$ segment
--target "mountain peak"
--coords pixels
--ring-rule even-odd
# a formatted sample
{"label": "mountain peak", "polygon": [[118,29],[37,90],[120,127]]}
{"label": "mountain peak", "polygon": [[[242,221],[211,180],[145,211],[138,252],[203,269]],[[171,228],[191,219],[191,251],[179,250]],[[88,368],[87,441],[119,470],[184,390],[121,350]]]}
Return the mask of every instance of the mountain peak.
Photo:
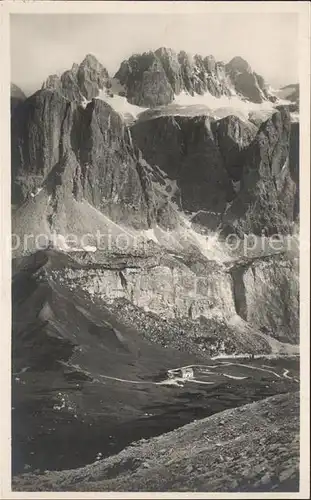
{"label": "mountain peak", "polygon": [[227,65],[227,67],[233,70],[242,72],[246,72],[248,73],[252,71],[250,66],[248,62],[246,60],[239,56],[235,56],[235,57],[230,60],[230,61]]}
{"label": "mountain peak", "polygon": [[74,63],[73,64],[70,70],[65,71],[60,78],[56,75],[50,75],[43,84],[42,88],[54,89],[62,93],[66,97],[71,100],[75,100],[79,102],[83,101],[85,99],[89,100],[98,96],[100,90],[105,87],[109,80],[109,74],[105,67],[99,62],[95,56],[88,53],[80,64]]}
{"label": "mountain peak", "polygon": [[158,48],[153,52],[158,53],[168,53],[172,52],[172,49],[168,47],[162,46]]}
{"label": "mountain peak", "polygon": [[102,65],[94,55],[89,53],[89,54],[86,55],[82,62],[81,61],[80,67],[86,65],[93,66]]}

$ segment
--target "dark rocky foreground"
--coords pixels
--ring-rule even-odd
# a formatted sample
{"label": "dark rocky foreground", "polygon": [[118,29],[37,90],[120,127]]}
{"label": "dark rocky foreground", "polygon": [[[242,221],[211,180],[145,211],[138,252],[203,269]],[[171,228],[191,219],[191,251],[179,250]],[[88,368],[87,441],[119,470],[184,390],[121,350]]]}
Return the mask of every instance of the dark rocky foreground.
{"label": "dark rocky foreground", "polygon": [[127,447],[120,453],[83,468],[58,472],[47,472],[41,475],[27,474],[14,478],[13,487],[15,491],[144,491],[155,492],[164,491],[247,492],[294,492],[299,490],[299,394],[294,392],[271,397],[258,402],[225,411],[192,423],[156,438],[142,440]]}

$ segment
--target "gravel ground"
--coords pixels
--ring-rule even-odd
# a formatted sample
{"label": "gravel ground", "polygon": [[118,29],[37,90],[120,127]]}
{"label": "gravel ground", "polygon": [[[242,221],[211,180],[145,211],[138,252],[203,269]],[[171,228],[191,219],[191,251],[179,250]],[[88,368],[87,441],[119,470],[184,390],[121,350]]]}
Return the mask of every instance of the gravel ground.
{"label": "gravel ground", "polygon": [[298,491],[299,485],[299,393],[288,393],[270,397],[261,401],[225,411],[149,440],[142,440],[126,448],[118,454],[80,469],[58,472],[47,472],[42,475],[26,474],[13,479],[13,490],[18,491],[178,491],[232,492]]}

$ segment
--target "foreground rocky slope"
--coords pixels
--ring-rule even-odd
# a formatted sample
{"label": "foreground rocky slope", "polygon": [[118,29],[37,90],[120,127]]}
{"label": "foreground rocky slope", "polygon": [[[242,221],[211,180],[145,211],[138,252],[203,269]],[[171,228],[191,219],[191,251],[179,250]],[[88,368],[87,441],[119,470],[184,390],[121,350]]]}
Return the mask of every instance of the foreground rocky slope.
{"label": "foreground rocky slope", "polygon": [[81,469],[59,472],[48,472],[39,476],[27,474],[13,480],[13,488],[17,491],[149,491],[264,492],[299,491],[299,419],[298,415],[299,401],[298,393],[290,393],[271,397],[262,401],[222,412],[153,439],[140,441],[126,448],[119,454]]}

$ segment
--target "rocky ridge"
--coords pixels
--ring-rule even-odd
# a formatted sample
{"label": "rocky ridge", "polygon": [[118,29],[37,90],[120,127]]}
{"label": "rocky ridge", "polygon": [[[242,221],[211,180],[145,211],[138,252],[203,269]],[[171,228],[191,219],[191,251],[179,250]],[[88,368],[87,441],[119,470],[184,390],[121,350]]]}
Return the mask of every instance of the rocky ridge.
{"label": "rocky ridge", "polygon": [[[278,352],[291,348],[272,340],[293,344],[299,344],[299,307],[298,303],[299,285],[297,264],[289,259],[286,255],[277,254],[266,257],[236,261],[225,266],[205,259],[185,261],[179,258],[163,256],[157,260],[146,261],[143,257],[131,265],[125,255],[118,265],[114,258],[96,266],[89,264],[79,270],[68,268],[60,273],[55,272],[55,279],[68,284],[72,289],[83,290],[94,300],[102,299],[112,305],[114,313],[118,315],[118,304],[122,305],[120,319],[125,319],[127,306],[129,310],[128,317],[130,324],[135,324],[135,316],[138,321],[137,327],[141,331],[146,331],[148,339],[177,347],[179,336],[178,329],[185,329],[187,338],[201,338],[201,346],[212,355],[214,347],[211,332],[216,327],[216,339],[224,341],[224,352],[239,354],[255,351]],[[160,322],[164,319],[166,323],[162,326],[166,332],[173,330],[173,335],[166,334],[162,339]],[[143,322],[139,321],[138,309],[143,311]],[[159,326],[158,330],[152,326],[152,322]],[[241,335],[244,342],[238,341]],[[191,345],[188,350],[193,351]]]}
{"label": "rocky ridge", "polygon": [[[91,55],[87,55],[80,65],[75,64],[60,77],[53,75],[46,80],[43,89],[21,103],[12,119],[12,203],[17,207],[40,190],[62,179],[61,186],[67,185],[75,201],[85,200],[114,221],[145,228],[158,224],[171,228],[178,224],[176,208],[196,213],[194,222],[212,229],[223,226],[240,234],[251,232],[260,233],[263,228],[269,233],[290,231],[292,221],[297,215],[297,183],[286,165],[289,148],[297,149],[298,134],[290,135],[289,112],[282,108],[262,123],[256,118],[252,122],[230,115],[222,119],[216,119],[203,113],[192,116],[177,116],[169,115],[136,122],[130,127],[126,126],[121,117],[106,103],[97,97],[103,88],[108,91],[111,83],[107,70]],[[170,49],[161,48],[156,51],[133,56],[122,64],[116,76],[127,89],[127,99],[138,104],[141,93],[148,102],[144,104],[152,108],[152,95],[161,100],[153,105],[168,104],[176,93],[184,91],[191,94],[206,92],[218,96],[229,91],[225,84],[228,71],[237,85],[242,85],[244,76],[251,80],[259,93],[256,98],[251,95],[243,96],[249,100],[268,99],[267,87],[261,78],[253,72],[246,61],[237,56],[225,66],[215,61],[213,57],[189,56],[184,52],[177,54]],[[53,194],[48,204],[51,219],[58,203]],[[273,172],[256,167],[260,164],[273,164]],[[223,84],[213,87],[214,80]],[[158,91],[159,82],[163,91]]]}
{"label": "rocky ridge", "polygon": [[[122,87],[121,94],[125,96],[130,103],[144,107],[153,107],[170,104],[182,91],[190,95],[202,95],[207,92],[215,97],[239,95],[241,99],[256,103],[260,103],[266,100],[277,101],[276,97],[271,94],[263,78],[252,70],[247,62],[240,57],[236,57],[226,64],[217,60],[211,55],[204,57],[198,54],[192,56],[184,51],[176,52],[169,48],[161,47],[156,50],[133,55],[127,60],[123,61],[113,79],[119,82]],[[74,63],[71,69],[64,72],[61,76],[51,74],[43,84],[42,88],[56,90],[71,100],[75,100],[82,103],[98,96],[102,89],[111,94],[112,79],[103,65],[93,55],[88,54],[80,65]]]}
{"label": "rocky ridge", "polygon": [[274,100],[272,96],[270,96],[266,85],[264,81],[263,77],[252,71],[251,67],[245,60],[240,57],[234,57],[226,66],[226,71],[237,93],[243,96],[253,102],[259,103],[266,99],[270,99]]}
{"label": "rocky ridge", "polygon": [[155,51],[136,55],[123,62],[115,76],[126,89],[126,94],[129,101],[136,105],[152,107],[171,103],[174,97],[184,91],[191,95],[197,94],[201,95],[208,91],[214,97],[238,95],[255,103],[260,103],[268,99],[272,99],[261,76],[253,72],[247,62],[239,57],[234,58],[227,64],[216,60],[212,55],[204,57],[198,54],[192,56],[183,51],[177,53],[171,49],[161,47]]}

